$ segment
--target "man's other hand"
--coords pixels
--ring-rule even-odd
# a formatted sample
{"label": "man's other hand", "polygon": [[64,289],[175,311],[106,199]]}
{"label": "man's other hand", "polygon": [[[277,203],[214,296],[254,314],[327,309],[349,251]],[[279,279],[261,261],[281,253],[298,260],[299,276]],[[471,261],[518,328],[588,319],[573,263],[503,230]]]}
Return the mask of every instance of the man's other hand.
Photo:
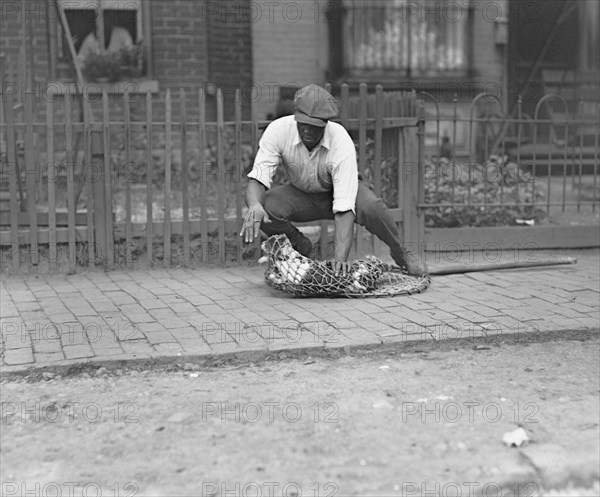
{"label": "man's other hand", "polygon": [[350,263],[341,261],[334,259],[326,261],[327,266],[331,268],[334,271],[335,275],[348,276],[350,269]]}
{"label": "man's other hand", "polygon": [[258,204],[249,208],[245,216],[242,228],[240,232],[240,236],[243,237],[246,243],[252,243],[254,239],[259,237],[261,222],[269,223],[271,222],[267,214],[262,205]]}

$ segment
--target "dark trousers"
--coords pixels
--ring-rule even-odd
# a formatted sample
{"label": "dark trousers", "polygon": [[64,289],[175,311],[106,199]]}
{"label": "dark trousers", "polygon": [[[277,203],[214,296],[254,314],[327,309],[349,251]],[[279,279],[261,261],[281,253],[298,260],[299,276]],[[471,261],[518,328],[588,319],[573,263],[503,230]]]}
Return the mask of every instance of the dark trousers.
{"label": "dark trousers", "polygon": [[[302,253],[300,247],[305,246],[303,234],[291,222],[308,222],[317,220],[334,219],[334,215],[332,211],[333,192],[313,193],[305,193],[289,183],[280,186],[276,186],[266,191],[264,206],[271,220],[271,223],[262,223],[261,228],[263,232],[269,236],[277,234],[286,234],[295,249]],[[405,261],[400,232],[389,210],[381,198],[377,197],[371,190],[359,182],[355,211],[356,215],[355,221],[388,245],[392,258],[398,265],[402,265]]]}

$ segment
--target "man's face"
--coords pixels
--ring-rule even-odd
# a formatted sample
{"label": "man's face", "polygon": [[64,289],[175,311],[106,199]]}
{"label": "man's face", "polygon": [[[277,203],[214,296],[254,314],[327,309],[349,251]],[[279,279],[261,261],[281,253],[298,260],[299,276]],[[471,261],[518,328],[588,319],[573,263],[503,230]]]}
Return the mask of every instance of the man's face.
{"label": "man's face", "polygon": [[311,150],[319,143],[323,136],[325,131],[325,127],[321,127],[303,123],[297,122],[297,128],[302,141],[307,148]]}

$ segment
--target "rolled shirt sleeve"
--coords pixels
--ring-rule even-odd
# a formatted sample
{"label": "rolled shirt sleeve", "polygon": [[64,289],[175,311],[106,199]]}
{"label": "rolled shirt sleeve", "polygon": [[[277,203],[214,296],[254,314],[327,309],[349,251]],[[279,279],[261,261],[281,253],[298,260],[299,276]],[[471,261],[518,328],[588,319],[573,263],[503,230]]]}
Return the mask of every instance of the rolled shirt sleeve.
{"label": "rolled shirt sleeve", "polygon": [[342,142],[340,149],[336,155],[340,157],[332,167],[331,175],[333,186],[333,205],[332,209],[334,214],[351,210],[356,215],[355,207],[358,188],[358,171],[356,155],[354,144],[351,138],[348,135]]}
{"label": "rolled shirt sleeve", "polygon": [[281,151],[279,150],[278,141],[280,132],[275,126],[269,125],[265,130],[259,142],[259,149],[255,158],[253,168],[247,177],[254,179],[261,183],[268,189],[271,187],[272,180],[281,159]]}

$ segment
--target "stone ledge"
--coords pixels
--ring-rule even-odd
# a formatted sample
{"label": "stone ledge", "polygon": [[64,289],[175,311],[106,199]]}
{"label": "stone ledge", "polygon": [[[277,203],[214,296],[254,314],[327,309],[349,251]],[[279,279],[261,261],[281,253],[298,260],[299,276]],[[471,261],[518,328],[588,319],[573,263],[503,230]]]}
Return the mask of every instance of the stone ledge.
{"label": "stone ledge", "polygon": [[83,91],[80,91],[80,87],[77,83],[71,82],[51,81],[46,84],[45,94],[48,96],[55,96],[68,94],[73,95],[80,93],[87,95],[101,95],[104,91],[108,94],[145,94],[149,91],[154,94],[159,92],[159,82],[156,80],[133,80],[129,81],[125,81],[101,83],[92,82],[84,84]]}

